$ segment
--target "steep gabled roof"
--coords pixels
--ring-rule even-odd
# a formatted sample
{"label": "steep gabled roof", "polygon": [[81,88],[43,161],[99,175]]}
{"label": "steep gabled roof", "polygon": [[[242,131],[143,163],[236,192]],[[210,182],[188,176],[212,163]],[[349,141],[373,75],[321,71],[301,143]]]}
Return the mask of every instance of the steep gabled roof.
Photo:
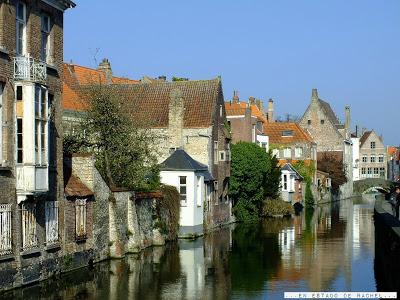
{"label": "steep gabled roof", "polygon": [[[271,144],[291,144],[299,142],[307,142],[312,143],[314,142],[310,135],[304,130],[296,123],[292,122],[273,122],[264,124],[264,134],[269,136],[269,140]],[[285,131],[291,131],[293,134],[290,136],[284,136],[281,134]]]}
{"label": "steep gabled roof", "polygon": [[77,176],[73,174],[71,168],[67,166],[64,163],[63,173],[64,171],[64,192],[67,197],[85,197],[92,196],[94,195],[93,191],[86,186]]}
{"label": "steep gabled roof", "polygon": [[333,125],[338,125],[340,126],[341,124],[336,115],[331,107],[329,103],[321,99],[318,99],[318,102],[320,106],[329,120]]}
{"label": "steep gabled roof", "polygon": [[177,149],[163,162],[160,164],[161,170],[168,171],[207,171],[208,167],[205,165],[195,160],[182,149]]}
{"label": "steep gabled roof", "polygon": [[362,147],[370,135],[371,135],[372,131],[365,131],[363,135],[361,136],[360,141],[360,147]]}
{"label": "steep gabled roof", "polygon": [[303,178],[300,174],[290,163],[288,163],[284,164],[281,168],[281,170],[285,170],[287,171],[294,172],[296,174],[296,178],[294,179],[300,180],[304,179]]}
{"label": "steep gabled roof", "polygon": [[214,117],[218,104],[224,105],[219,99],[223,99],[221,82],[219,78],[210,80],[185,81],[165,82],[143,83],[132,85],[112,85],[115,90],[126,103],[133,120],[140,120],[150,127],[168,127],[169,121],[169,108],[171,100],[171,95],[176,92],[180,94],[184,106],[183,119],[183,128],[203,128],[212,126]]}

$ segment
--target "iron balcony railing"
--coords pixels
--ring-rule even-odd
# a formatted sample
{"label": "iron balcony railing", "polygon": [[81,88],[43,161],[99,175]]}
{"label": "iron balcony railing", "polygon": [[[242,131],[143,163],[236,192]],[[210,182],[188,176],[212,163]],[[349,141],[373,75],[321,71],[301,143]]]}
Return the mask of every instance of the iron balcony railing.
{"label": "iron balcony railing", "polygon": [[42,82],[46,81],[47,75],[47,67],[45,63],[36,61],[28,55],[27,57],[23,56],[14,57],[14,80],[23,80],[37,82]]}

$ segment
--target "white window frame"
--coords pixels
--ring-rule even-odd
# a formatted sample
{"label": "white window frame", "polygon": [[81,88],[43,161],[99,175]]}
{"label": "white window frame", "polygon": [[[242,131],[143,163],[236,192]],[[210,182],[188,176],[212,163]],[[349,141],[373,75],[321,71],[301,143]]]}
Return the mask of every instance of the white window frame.
{"label": "white window frame", "polygon": [[77,241],[86,239],[87,237],[87,199],[76,199],[75,202],[75,238]]}
{"label": "white window frame", "polygon": [[276,157],[277,158],[279,158],[279,149],[272,149],[272,155]]}
{"label": "white window frame", "polygon": [[297,158],[301,158],[303,155],[303,147],[295,147],[295,157]]}
{"label": "white window frame", "polygon": [[12,253],[12,204],[0,204],[0,256],[10,254]]}
{"label": "white window frame", "polygon": [[285,172],[285,174],[282,174],[282,189],[283,191],[287,191],[288,189],[288,176]]}
{"label": "white window frame", "polygon": [[376,142],[375,141],[371,141],[370,144],[371,149],[376,149]]}
{"label": "white window frame", "polygon": [[382,154],[381,153],[378,157],[378,161],[379,163],[383,163],[384,161],[384,155]]}
{"label": "white window frame", "polygon": [[58,201],[46,201],[45,204],[45,216],[46,238],[46,244],[52,244],[58,242],[59,238],[58,230],[59,226],[58,221]]}
{"label": "white window frame", "polygon": [[[25,55],[27,51],[26,46],[26,21],[27,17],[26,10],[26,4],[22,2],[18,1],[16,4],[16,54],[20,56],[21,56]],[[19,18],[19,5],[22,5],[23,12],[22,13],[22,18]],[[19,25],[22,25],[23,27],[22,33],[22,37],[20,36],[21,32],[19,30]]]}
{"label": "white window frame", "polygon": [[[186,207],[187,205],[187,176],[179,176],[178,179],[179,189],[178,189],[180,197],[180,206]],[[185,188],[185,193],[182,193],[182,188]],[[182,184],[182,180],[183,178],[185,182],[183,183]]]}
{"label": "white window frame", "polygon": [[376,156],[372,154],[371,156],[370,154],[370,162],[372,163],[376,163]]}
{"label": "white window frame", "polygon": [[48,165],[48,106],[48,93],[47,89],[42,86],[37,85],[35,88],[35,106],[34,110],[35,118],[34,132],[35,136],[35,161],[36,165],[44,166]]}
{"label": "white window frame", "polygon": [[365,154],[362,158],[362,162],[365,163],[367,163],[368,162],[368,158]]}
{"label": "white window frame", "polygon": [[50,62],[51,56],[51,51],[50,32],[51,26],[50,16],[46,14],[42,14],[41,19],[41,60],[44,62]]}
{"label": "white window frame", "polygon": [[283,149],[283,154],[284,158],[291,158],[292,154],[291,156],[291,148],[287,147]]}
{"label": "white window frame", "polygon": [[26,250],[38,247],[37,229],[36,214],[36,204],[31,202],[23,202],[21,205],[21,211],[22,233],[22,250]]}
{"label": "white window frame", "polygon": [[218,149],[218,141],[214,141],[213,148],[214,146],[214,164],[218,164],[218,157],[219,159],[218,154],[219,156]]}

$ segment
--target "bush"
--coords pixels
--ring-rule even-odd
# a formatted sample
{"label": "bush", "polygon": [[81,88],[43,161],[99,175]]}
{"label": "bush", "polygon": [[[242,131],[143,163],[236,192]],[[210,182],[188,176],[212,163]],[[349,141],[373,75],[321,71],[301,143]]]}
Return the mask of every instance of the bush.
{"label": "bush", "polygon": [[262,215],[265,216],[272,216],[281,215],[286,216],[290,215],[294,213],[294,209],[292,205],[290,203],[280,200],[266,200],[263,202]]}
{"label": "bush", "polygon": [[[156,226],[160,228],[163,233],[168,233],[167,240],[173,240],[177,238],[179,229],[180,213],[180,200],[179,193],[175,187],[167,185],[161,185],[160,189],[162,194],[163,194],[163,198],[159,200],[157,206],[158,210],[158,214],[160,222]],[[165,222],[166,219],[169,222]]]}
{"label": "bush", "polygon": [[280,170],[274,157],[264,149],[253,143],[244,142],[240,142],[232,146],[232,157],[230,183],[230,196],[233,200],[235,217],[240,221],[252,220],[259,217],[262,207],[262,202],[268,197],[274,198],[278,195],[280,178]]}
{"label": "bush", "polygon": [[311,182],[309,181],[307,181],[306,185],[305,198],[305,202],[306,206],[310,206],[314,205],[314,198],[311,189]]}

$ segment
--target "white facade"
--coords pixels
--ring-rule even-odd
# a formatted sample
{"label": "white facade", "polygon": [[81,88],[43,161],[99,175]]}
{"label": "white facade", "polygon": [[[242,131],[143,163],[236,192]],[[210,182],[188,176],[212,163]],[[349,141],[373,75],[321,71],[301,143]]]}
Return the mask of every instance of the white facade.
{"label": "white facade", "polygon": [[261,147],[265,149],[266,149],[267,153],[269,150],[269,136],[265,135],[257,135],[257,142],[259,145]]}
{"label": "white facade", "polygon": [[192,171],[160,171],[161,183],[176,187],[181,196],[180,222],[181,232],[188,233],[193,232],[198,232],[200,228],[202,233],[203,219],[203,207],[206,197],[206,187],[204,183],[204,174]]}
{"label": "white facade", "polygon": [[353,137],[355,138],[351,138],[352,144],[353,144],[352,147],[353,167],[353,181],[361,180],[360,179],[360,163],[359,165],[360,159],[360,155],[359,140],[361,140],[357,137]]}
{"label": "white facade", "polygon": [[25,200],[27,195],[32,195],[39,192],[48,192],[48,122],[48,95],[47,88],[39,84],[27,82],[15,83],[16,97],[16,134],[15,132],[16,150],[15,156],[16,164],[16,179],[17,197],[18,203]]}

